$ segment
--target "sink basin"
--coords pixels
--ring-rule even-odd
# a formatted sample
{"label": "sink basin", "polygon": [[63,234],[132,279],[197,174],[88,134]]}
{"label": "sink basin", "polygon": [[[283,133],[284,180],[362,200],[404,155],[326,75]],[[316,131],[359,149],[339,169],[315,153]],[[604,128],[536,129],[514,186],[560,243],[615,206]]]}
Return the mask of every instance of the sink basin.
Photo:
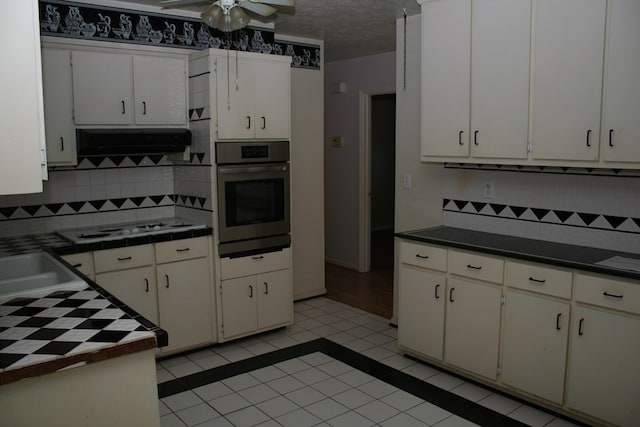
{"label": "sink basin", "polygon": [[81,290],[87,287],[87,283],[51,255],[45,252],[19,255],[0,258],[0,303],[16,297],[40,297],[58,290]]}

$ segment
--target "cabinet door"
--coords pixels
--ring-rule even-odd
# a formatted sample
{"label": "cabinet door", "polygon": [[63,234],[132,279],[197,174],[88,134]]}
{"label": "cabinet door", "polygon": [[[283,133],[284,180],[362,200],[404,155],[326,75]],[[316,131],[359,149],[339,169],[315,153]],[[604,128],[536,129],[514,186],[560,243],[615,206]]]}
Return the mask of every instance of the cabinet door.
{"label": "cabinet door", "polygon": [[262,62],[256,62],[255,83],[255,104],[256,138],[283,139],[287,141],[290,137],[290,64],[286,62],[275,62],[266,60]]}
{"label": "cabinet door", "polygon": [[186,125],[186,60],[175,58],[147,56],[135,56],[133,60],[134,80],[135,120],[136,124],[165,125]]}
{"label": "cabinet door", "polygon": [[256,125],[254,117],[254,66],[252,61],[245,58],[237,58],[235,52],[228,57],[217,57],[216,74],[217,135],[219,139],[254,139]]}
{"label": "cabinet door", "polygon": [[571,350],[568,367],[567,396],[566,402],[569,407],[594,416],[613,424],[627,426],[640,425],[640,406],[638,402],[640,387],[640,319],[604,312],[595,309],[576,307],[573,321]]}
{"label": "cabinet door", "polygon": [[599,148],[602,78],[606,4],[606,0],[537,0],[534,4],[534,17],[532,127],[533,159],[578,160],[597,160]]}
{"label": "cabinet door", "polygon": [[258,275],[256,279],[256,291],[258,295],[258,328],[265,328],[290,323],[292,319],[293,309],[293,301],[291,281],[290,276],[292,270],[280,270]]}
{"label": "cabinet door", "polygon": [[640,3],[636,0],[616,0],[609,3],[609,35],[607,53],[604,107],[603,145],[603,152],[604,160],[609,161],[640,162],[640,132],[637,128],[640,115],[640,51],[638,45],[640,41]]}
{"label": "cabinet door", "polygon": [[443,355],[444,323],[444,306],[446,280],[444,276],[402,265],[399,270],[398,333],[398,343],[402,346],[442,361]]}
{"label": "cabinet door", "polygon": [[150,321],[157,325],[159,321],[155,271],[153,266],[144,267],[111,272],[101,273],[96,275],[96,283],[98,284]]}
{"label": "cabinet door", "polygon": [[49,166],[64,165],[77,165],[75,137],[75,129],[73,123],[73,108],[71,58],[71,51],[65,50],[42,48],[42,57],[43,91],[44,103],[45,133],[47,152],[47,162]]}
{"label": "cabinet door", "polygon": [[87,252],[83,253],[71,254],[62,256],[63,259],[80,272],[91,279],[95,281],[95,273],[93,256],[93,252]]}
{"label": "cabinet door", "polygon": [[208,258],[199,258],[190,260],[159,265],[157,267],[159,312],[160,318],[160,327],[166,330],[168,334],[169,344],[161,351],[171,351],[213,341],[213,311],[212,284]]}
{"label": "cabinet door", "polygon": [[527,158],[529,94],[531,0],[492,0],[486,1],[474,2],[472,18],[471,87],[471,157],[494,158]]}
{"label": "cabinet door", "polygon": [[563,403],[565,370],[570,309],[569,304],[510,291],[506,296],[503,335],[502,372],[502,382],[527,392],[559,404]]}
{"label": "cabinet door", "polygon": [[494,380],[497,378],[501,293],[500,289],[485,285],[450,278],[446,297],[447,301],[445,332],[445,361],[464,369]]}
{"label": "cabinet door", "polygon": [[471,52],[471,0],[452,0],[422,3],[422,156],[456,156],[467,157],[469,153],[470,64]]}
{"label": "cabinet door", "polygon": [[222,293],[221,297],[222,319],[222,335],[226,339],[258,330],[257,301],[256,276],[248,276],[234,279],[224,280],[221,283]]}
{"label": "cabinet door", "polygon": [[74,115],[75,123],[81,125],[96,125],[129,124],[133,123],[132,56],[124,54],[85,52],[72,52]]}

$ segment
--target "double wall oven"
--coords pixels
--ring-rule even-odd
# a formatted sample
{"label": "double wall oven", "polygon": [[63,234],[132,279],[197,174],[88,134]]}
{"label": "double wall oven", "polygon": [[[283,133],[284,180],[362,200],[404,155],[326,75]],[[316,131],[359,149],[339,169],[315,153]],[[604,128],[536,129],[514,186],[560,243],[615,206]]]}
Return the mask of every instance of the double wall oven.
{"label": "double wall oven", "polygon": [[224,257],[242,256],[275,250],[290,246],[290,190],[289,145],[288,141],[271,141],[267,142],[216,142],[218,206],[218,226],[219,254]]}

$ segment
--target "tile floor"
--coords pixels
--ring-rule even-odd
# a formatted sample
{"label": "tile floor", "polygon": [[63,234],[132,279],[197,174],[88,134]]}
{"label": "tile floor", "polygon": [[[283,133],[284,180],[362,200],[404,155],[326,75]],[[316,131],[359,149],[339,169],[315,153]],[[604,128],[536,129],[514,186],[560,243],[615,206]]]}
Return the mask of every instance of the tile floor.
{"label": "tile floor", "polygon": [[[161,423],[163,427],[176,426],[405,426],[434,425],[440,427],[488,425],[572,426],[577,425],[555,415],[530,406],[403,356],[396,346],[397,329],[390,326],[385,318],[321,297],[296,303],[294,324],[289,327],[162,360],[157,363],[157,374],[159,386]],[[344,361],[357,359],[356,369]],[[337,349],[334,355],[324,347]],[[432,399],[439,394],[440,401]]]}

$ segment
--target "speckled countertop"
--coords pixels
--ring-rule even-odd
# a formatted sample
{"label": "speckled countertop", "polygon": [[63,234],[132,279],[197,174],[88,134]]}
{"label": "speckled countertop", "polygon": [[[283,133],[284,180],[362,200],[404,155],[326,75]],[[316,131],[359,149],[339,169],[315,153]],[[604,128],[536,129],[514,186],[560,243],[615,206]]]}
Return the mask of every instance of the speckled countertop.
{"label": "speckled countertop", "polygon": [[625,270],[604,266],[596,263],[618,256],[640,260],[640,254],[628,253],[552,242],[484,232],[442,226],[438,227],[396,233],[396,237],[421,242],[481,252],[501,256],[554,265],[563,267],[640,280],[640,272]]}

